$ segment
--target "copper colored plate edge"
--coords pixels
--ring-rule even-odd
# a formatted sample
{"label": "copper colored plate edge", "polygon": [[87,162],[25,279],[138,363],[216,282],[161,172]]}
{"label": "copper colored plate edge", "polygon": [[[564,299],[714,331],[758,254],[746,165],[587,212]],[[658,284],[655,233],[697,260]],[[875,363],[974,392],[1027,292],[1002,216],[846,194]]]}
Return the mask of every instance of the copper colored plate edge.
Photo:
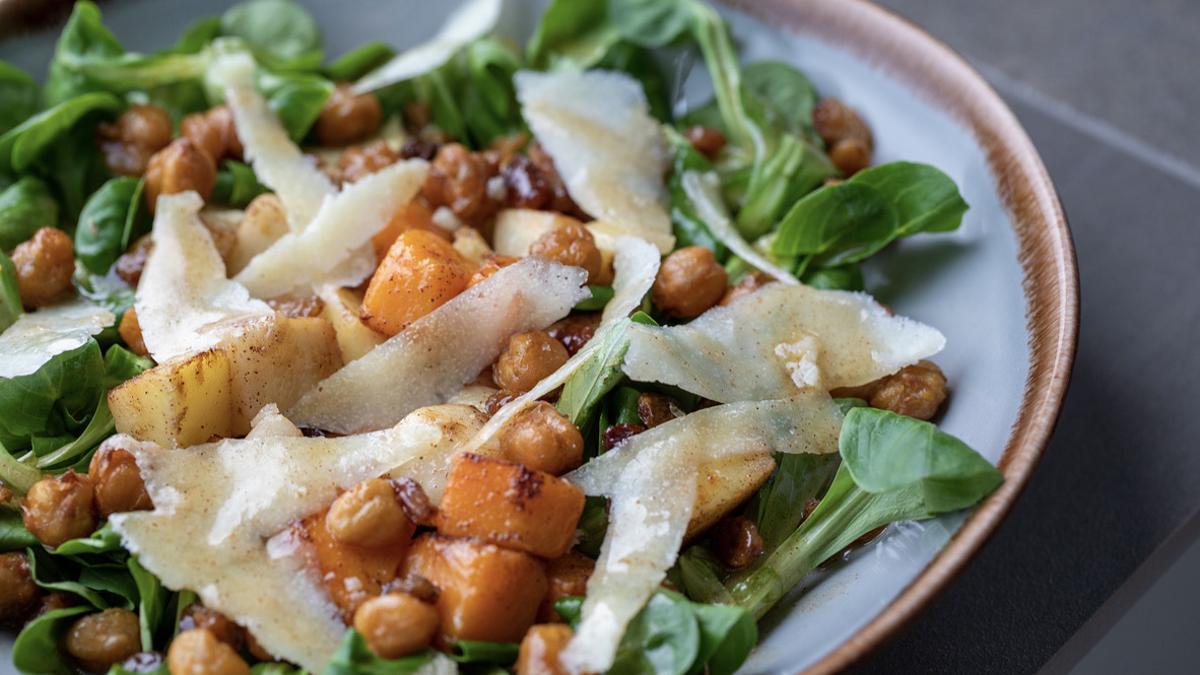
{"label": "copper colored plate edge", "polygon": [[950,113],[972,131],[984,151],[1017,236],[1022,269],[1030,356],[1029,371],[1018,415],[999,465],[1006,482],[978,506],[953,537],[906,589],[868,624],[806,671],[812,674],[834,673],[852,664],[899,631],[942,592],[997,529],[1024,488],[1051,436],[1066,392],[1075,353],[1079,322],[1079,289],[1074,248],[1066,219],[1052,182],[1029,137],[1001,98],[960,55],[909,21],[864,0],[723,0],[726,4],[792,31],[804,33],[853,52],[908,86],[921,97]]}

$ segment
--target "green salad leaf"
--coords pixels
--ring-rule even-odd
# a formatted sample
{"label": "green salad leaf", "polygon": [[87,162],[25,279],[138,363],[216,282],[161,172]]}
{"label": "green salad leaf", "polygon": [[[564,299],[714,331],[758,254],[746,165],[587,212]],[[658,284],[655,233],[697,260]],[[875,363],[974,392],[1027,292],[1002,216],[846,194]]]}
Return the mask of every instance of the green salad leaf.
{"label": "green salad leaf", "polygon": [[0,506],[0,552],[7,552],[25,549],[39,544],[38,540],[24,527],[22,515],[17,509],[4,506]]}
{"label": "green salad leaf", "polygon": [[88,270],[94,274],[104,275],[116,260],[128,247],[135,234],[139,234],[144,227],[139,228],[139,215],[141,211],[143,183],[140,179],[128,177],[112,178],[94,192],[84,205],[75,232],[74,248],[77,260]]}
{"label": "green salad leaf", "polygon": [[82,605],[52,610],[38,616],[29,622],[18,635],[12,646],[12,664],[19,672],[51,675],[75,675],[76,671],[73,664],[69,663],[65,651],[59,647],[59,638],[76,616],[93,611],[91,606]]}
{"label": "green salad leaf", "polygon": [[218,172],[213,192],[210,200],[214,203],[222,204],[237,208],[244,208],[256,197],[269,191],[267,187],[261,184],[252,168],[244,163],[232,160],[225,160]]}
{"label": "green salad leaf", "polygon": [[868,407],[854,407],[847,412],[838,444],[842,463],[826,493],[812,514],[771,553],[750,570],[726,582],[735,603],[760,617],[813,569],[871,530],[896,521],[924,519],[971,506],[993,491],[1004,480],[997,470],[964,443],[927,422]]}
{"label": "green salad leaf", "polygon": [[555,407],[581,429],[588,427],[596,406],[604,396],[618,384],[624,376],[620,369],[625,353],[629,347],[627,329],[630,322],[657,325],[649,316],[642,312],[637,312],[628,320],[616,321],[601,329],[588,345],[595,344],[592,354],[567,380]]}
{"label": "green salad leaf", "polygon": [[7,254],[0,250],[0,332],[2,332],[14,323],[23,314],[23,307],[20,299],[18,281],[15,266]]}
{"label": "green salad leaf", "polygon": [[113,95],[103,92],[92,92],[69,99],[51,108],[38,113],[0,136],[0,171],[21,172],[26,170],[55,142],[71,131],[79,121],[96,113],[114,113],[122,107],[122,102]]}
{"label": "green salad leaf", "polygon": [[489,664],[501,666],[510,666],[516,661],[520,645],[516,643],[511,643],[465,640],[456,640],[451,646],[451,658],[459,663],[482,664]]}
{"label": "green salad leaf", "polygon": [[290,0],[251,0],[230,8],[220,18],[220,35],[240,38],[251,50],[258,61],[271,69],[281,71],[311,71],[319,67],[323,59],[320,34],[316,22],[307,10]]}
{"label": "green salad leaf", "polygon": [[0,59],[0,135],[19,124],[37,111],[39,103],[39,89],[34,79],[20,69]]}
{"label": "green salad leaf", "polygon": [[58,205],[45,182],[35,176],[24,176],[0,192],[0,250],[9,251],[22,242],[28,239],[40,228],[58,226]]}
{"label": "green salad leaf", "polygon": [[331,81],[340,82],[354,81],[390,60],[395,54],[394,50],[387,44],[372,40],[344,54],[324,68],[324,73]]}
{"label": "green salad leaf", "polygon": [[80,70],[80,64],[117,57],[124,55],[124,49],[114,35],[103,25],[100,11],[91,0],[82,0],[74,4],[72,12],[60,35],[50,64],[44,92],[46,105],[56,106],[84,93],[99,91]]}
{"label": "green salad leaf", "polygon": [[529,64],[534,68],[549,69],[562,66],[588,68],[598,63],[615,43],[620,40],[620,32],[608,19],[608,2],[604,0],[554,0],[544,11],[533,35],[527,43],[526,53]]}

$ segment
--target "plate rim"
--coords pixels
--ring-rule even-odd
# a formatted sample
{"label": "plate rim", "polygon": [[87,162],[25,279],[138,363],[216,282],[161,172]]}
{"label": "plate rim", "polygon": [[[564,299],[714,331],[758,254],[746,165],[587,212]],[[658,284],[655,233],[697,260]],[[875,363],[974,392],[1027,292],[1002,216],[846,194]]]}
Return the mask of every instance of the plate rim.
{"label": "plate rim", "polygon": [[1026,486],[1053,433],[1067,391],[1076,352],[1079,328],[1079,278],[1071,232],[1054,184],[1033,143],[1013,113],[989,83],[961,55],[909,19],[867,0],[718,0],[723,4],[794,33],[800,33],[849,51],[903,83],[921,99],[948,113],[970,130],[983,151],[1016,235],[1026,309],[1026,327],[1029,367],[1018,413],[998,465],[1005,483],[979,505],[915,579],[864,626],[805,670],[810,675],[835,673],[855,663],[903,629],[936,600],[996,532]]}

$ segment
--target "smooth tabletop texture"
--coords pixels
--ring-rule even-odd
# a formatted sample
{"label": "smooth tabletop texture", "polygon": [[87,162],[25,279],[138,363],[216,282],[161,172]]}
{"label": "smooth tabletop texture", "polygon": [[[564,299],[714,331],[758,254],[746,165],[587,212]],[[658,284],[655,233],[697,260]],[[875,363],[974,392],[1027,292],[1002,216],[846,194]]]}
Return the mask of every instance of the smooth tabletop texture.
{"label": "smooth tabletop texture", "polygon": [[[1054,438],[1023,496],[997,534],[965,572],[916,622],[858,666],[858,672],[1031,673],[1043,668],[1150,555],[1200,507],[1200,416],[1195,412],[1200,362],[1194,347],[1200,327],[1200,130],[1192,115],[1200,104],[1200,85],[1194,74],[1200,55],[1195,39],[1200,23],[1200,3],[1178,2],[1123,3],[1091,0],[941,3],[933,0],[886,0],[885,4],[927,28],[971,60],[1008,101],[1031,136],[1056,183],[1072,228],[1081,276],[1082,324],[1073,380]],[[1082,655],[1064,654],[1054,663],[1069,666]]]}

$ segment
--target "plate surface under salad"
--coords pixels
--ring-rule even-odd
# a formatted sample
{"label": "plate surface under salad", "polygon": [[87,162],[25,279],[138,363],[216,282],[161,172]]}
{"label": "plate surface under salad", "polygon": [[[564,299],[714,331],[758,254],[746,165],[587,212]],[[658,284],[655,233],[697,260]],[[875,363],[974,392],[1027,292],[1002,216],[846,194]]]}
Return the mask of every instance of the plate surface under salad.
{"label": "plate surface under salad", "polygon": [[[941,330],[947,345],[935,358],[950,383],[951,396],[937,420],[938,428],[961,439],[999,467],[1005,482],[975,510],[889,526],[872,545],[789,592],[759,625],[759,642],[740,672],[828,672],[851,662],[922,608],[987,538],[1019,493],[1051,431],[1068,378],[1077,328],[1077,284],[1069,233],[1049,179],[1023,131],[992,90],[952,52],[916,28],[865,2],[828,0],[810,2],[742,0],[722,9],[745,63],[778,59],[802,69],[823,96],[836,96],[859,112],[872,129],[875,165],[899,160],[933,165],[952,178],[970,208],[956,231],[917,235],[876,255],[862,267],[867,290],[897,313]],[[336,3],[306,3],[320,29],[326,54],[333,57],[375,39],[400,49],[428,40],[458,3],[430,3],[413,0],[354,0]],[[167,46],[196,17],[213,15],[229,3],[122,1],[104,5],[104,22],[129,50],[150,51]],[[40,77],[51,56],[57,31],[0,42],[0,58]],[[495,32],[524,45],[541,15],[545,3],[507,1]],[[710,99],[712,85],[699,57],[679,94],[692,107]],[[6,666],[11,642],[0,646]]]}

